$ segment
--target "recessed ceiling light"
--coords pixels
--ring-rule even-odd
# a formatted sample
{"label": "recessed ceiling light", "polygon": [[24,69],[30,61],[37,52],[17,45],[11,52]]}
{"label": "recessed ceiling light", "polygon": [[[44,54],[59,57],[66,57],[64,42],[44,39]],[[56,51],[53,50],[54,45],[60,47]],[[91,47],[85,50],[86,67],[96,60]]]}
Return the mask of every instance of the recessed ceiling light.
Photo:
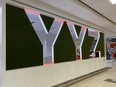
{"label": "recessed ceiling light", "polygon": [[111,0],[109,1],[113,4],[116,4],[116,0]]}

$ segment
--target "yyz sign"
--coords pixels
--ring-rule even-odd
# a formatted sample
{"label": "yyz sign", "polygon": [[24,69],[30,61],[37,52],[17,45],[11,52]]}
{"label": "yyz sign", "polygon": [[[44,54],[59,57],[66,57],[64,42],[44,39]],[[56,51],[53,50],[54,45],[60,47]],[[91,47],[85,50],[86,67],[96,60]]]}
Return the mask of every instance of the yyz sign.
{"label": "yyz sign", "polygon": [[[42,19],[39,12],[36,12],[31,10],[25,9],[25,11],[29,19],[32,24],[33,27],[35,31],[43,46],[43,50],[44,64],[49,64],[54,63],[54,45],[59,35],[63,25],[64,21],[56,18],[54,20],[49,31],[50,32],[48,32]],[[81,30],[79,35],[77,34],[74,24],[70,22],[67,22],[67,25],[73,40],[75,45],[76,49],[79,49],[80,51],[80,59],[82,59],[82,47],[83,41],[85,37],[86,31],[87,33],[87,28],[85,27],[81,27]],[[100,38],[100,32],[95,30],[88,29],[88,36],[94,37],[94,40],[97,40],[92,50],[95,51]],[[78,46],[77,44],[78,41]]]}

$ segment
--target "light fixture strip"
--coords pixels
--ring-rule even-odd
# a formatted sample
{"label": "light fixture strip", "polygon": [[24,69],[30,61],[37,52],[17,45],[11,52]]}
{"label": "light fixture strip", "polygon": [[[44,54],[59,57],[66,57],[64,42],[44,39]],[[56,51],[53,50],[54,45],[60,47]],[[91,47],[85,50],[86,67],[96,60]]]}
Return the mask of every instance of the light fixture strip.
{"label": "light fixture strip", "polygon": [[116,0],[111,0],[109,1],[113,4],[116,4]]}

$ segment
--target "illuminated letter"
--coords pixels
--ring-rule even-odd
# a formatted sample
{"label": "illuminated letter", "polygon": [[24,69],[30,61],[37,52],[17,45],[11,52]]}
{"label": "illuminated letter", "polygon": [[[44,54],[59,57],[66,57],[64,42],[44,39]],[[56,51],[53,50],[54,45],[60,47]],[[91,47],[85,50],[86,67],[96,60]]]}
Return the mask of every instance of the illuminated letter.
{"label": "illuminated letter", "polygon": [[44,64],[49,64],[54,63],[54,45],[59,34],[61,30],[62,24],[63,26],[63,21],[58,19],[54,19],[53,23],[52,24],[49,33],[47,30],[44,23],[43,22],[43,21],[39,13],[31,10],[27,10],[27,8],[25,11],[29,19],[32,24],[33,27],[35,31],[43,46],[43,51],[44,55],[43,53],[44,59]]}
{"label": "illuminated letter", "polygon": [[88,35],[92,37],[94,37],[94,41],[91,48],[92,49],[90,50],[95,52],[96,50],[96,48],[98,44],[100,38],[100,34],[99,31],[91,29],[88,29]]}
{"label": "illuminated letter", "polygon": [[86,32],[87,29],[85,27],[81,27],[81,30],[79,35],[77,35],[77,33],[73,23],[67,22],[68,27],[74,42],[76,47],[76,51],[78,48],[80,52],[80,59],[82,59],[82,46],[83,42]]}

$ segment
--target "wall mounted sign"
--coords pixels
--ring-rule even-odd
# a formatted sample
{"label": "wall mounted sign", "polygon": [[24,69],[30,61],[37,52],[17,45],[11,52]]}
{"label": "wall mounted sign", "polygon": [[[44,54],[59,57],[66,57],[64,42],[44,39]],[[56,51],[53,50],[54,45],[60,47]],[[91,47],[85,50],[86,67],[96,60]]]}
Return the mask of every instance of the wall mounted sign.
{"label": "wall mounted sign", "polygon": [[42,65],[58,63],[79,60],[88,59],[94,57],[104,57],[104,34],[97,30],[89,29],[87,27],[74,24],[72,22],[66,21],[56,18],[49,17],[33,10],[25,9],[18,8],[10,5],[6,5],[6,68],[7,70],[14,69],[29,67]]}

